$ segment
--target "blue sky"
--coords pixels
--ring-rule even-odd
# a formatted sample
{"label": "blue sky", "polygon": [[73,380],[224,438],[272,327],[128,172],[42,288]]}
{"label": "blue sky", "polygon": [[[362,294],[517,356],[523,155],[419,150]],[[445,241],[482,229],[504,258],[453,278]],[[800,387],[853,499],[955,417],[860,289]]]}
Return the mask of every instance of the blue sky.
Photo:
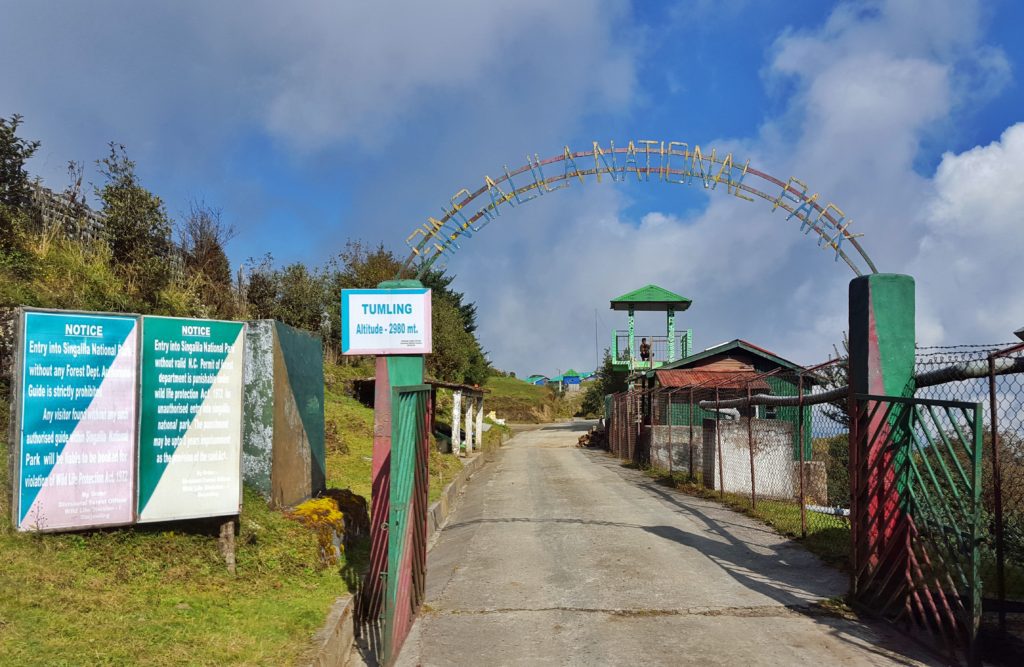
{"label": "blue sky", "polygon": [[[61,188],[68,159],[92,164],[110,139],[125,143],[146,185],[165,199],[170,213],[180,216],[193,198],[221,208],[238,233],[228,250],[234,264],[271,252],[278,263],[326,261],[350,238],[380,241],[404,255],[403,238],[458,190],[525,163],[525,156],[640,139],[675,140],[731,152],[783,180],[795,175],[851,216],[866,248],[883,271],[912,273],[918,280],[918,338],[921,343],[1000,342],[1024,322],[1021,215],[1024,205],[1024,89],[1022,82],[1024,8],[1018,3],[921,0],[894,2],[646,2],[388,3],[140,3],[4,2],[0,60],[9,63],[0,92],[0,114],[23,113],[26,135],[44,141],[31,167],[50,187]],[[593,367],[595,309],[601,347],[622,318],[607,309],[607,299],[652,281],[695,300],[680,324],[695,330],[697,348],[740,336],[805,364],[823,360],[846,329],[846,286],[852,274],[762,203],[744,203],[697,189],[607,182],[576,187],[521,206],[466,243],[450,265],[458,287],[479,303],[481,339],[497,365],[524,373]],[[662,321],[647,317],[644,330],[656,334]]]}

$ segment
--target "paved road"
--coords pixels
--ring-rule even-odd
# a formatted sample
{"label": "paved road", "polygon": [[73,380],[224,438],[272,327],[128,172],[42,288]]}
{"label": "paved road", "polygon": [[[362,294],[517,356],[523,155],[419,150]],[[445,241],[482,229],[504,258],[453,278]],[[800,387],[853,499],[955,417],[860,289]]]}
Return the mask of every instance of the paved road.
{"label": "paved road", "polygon": [[814,602],[844,593],[846,577],[762,525],[709,502],[678,494],[621,465],[604,453],[574,447],[582,424],[563,424],[518,434],[474,479],[428,557],[427,604],[400,654],[399,665],[636,665],[641,664],[766,665],[811,665],[916,664],[931,660],[884,626],[873,627],[813,610]]}

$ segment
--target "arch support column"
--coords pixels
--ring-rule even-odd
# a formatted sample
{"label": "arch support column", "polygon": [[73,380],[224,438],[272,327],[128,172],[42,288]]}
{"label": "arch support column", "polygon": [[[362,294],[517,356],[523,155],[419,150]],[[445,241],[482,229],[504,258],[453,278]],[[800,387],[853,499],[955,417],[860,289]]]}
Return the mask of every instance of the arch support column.
{"label": "arch support column", "polygon": [[906,481],[910,435],[905,426],[911,405],[855,397],[861,395],[896,397],[912,397],[914,393],[915,337],[915,283],[911,276],[896,274],[874,274],[855,278],[849,287],[849,384],[851,508],[853,570],[851,588],[855,597],[888,597],[903,580],[910,564],[908,556],[909,522]]}

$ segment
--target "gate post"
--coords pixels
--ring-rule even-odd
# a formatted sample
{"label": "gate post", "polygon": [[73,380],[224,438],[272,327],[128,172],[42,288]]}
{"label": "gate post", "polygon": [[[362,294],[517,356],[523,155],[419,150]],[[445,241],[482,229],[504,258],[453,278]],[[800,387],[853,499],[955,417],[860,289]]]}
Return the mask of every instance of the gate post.
{"label": "gate post", "polygon": [[[371,546],[370,562],[359,604],[360,621],[374,623],[384,611],[384,594],[386,589],[384,578],[388,562],[388,524],[390,508],[390,484],[392,452],[392,387],[422,384],[424,375],[424,355],[382,355],[376,357],[374,403],[374,415],[370,530]],[[394,280],[381,282],[377,287],[384,289],[420,288],[422,284],[417,280]]]}
{"label": "gate post", "polygon": [[462,396],[462,389],[455,389],[453,392],[453,403],[451,428],[452,436],[452,452],[460,457],[465,455],[461,446],[462,438],[461,434]]}
{"label": "gate post", "polygon": [[849,385],[852,558],[851,591],[854,597],[881,600],[891,599],[905,580],[909,564],[909,518],[906,512],[905,481],[909,434],[902,427],[907,407],[901,404],[855,399],[856,394],[908,397],[914,394],[915,332],[915,283],[911,276],[896,274],[873,274],[852,279],[849,289]]}

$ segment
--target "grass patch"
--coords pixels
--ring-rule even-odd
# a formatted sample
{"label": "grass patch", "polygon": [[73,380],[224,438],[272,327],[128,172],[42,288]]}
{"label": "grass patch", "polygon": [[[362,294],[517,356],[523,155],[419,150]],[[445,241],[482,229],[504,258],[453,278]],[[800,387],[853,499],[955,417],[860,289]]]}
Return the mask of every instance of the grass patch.
{"label": "grass patch", "polygon": [[[287,665],[299,661],[335,598],[347,592],[353,576],[368,560],[368,543],[355,545],[339,568],[320,567],[316,534],[280,512],[271,510],[257,493],[246,488],[237,544],[237,576],[229,576],[217,548],[216,529],[190,523],[42,535],[16,533],[10,520],[7,442],[0,438],[0,524],[0,592],[0,663],[24,665],[98,664],[202,665],[207,664]],[[366,376],[359,368],[327,367],[325,392],[328,485],[370,497],[373,412],[344,393],[349,378]],[[434,453],[431,457],[431,494],[434,498],[462,466],[458,458]],[[0,400],[0,422],[5,421],[7,404]]]}
{"label": "grass patch", "polygon": [[[722,494],[704,487],[699,474],[691,479],[687,473],[675,472],[671,474],[664,470],[656,468],[647,468],[643,472],[660,483],[694,496],[719,502],[731,509],[760,520],[782,534],[793,539],[826,562],[842,569],[848,569],[851,538],[849,523],[844,518],[807,512],[807,536],[802,538],[800,508],[798,502],[767,499],[758,499],[755,507],[751,506],[751,496],[729,493]],[[623,466],[636,468],[635,464],[628,463]]]}
{"label": "grass patch", "polygon": [[495,410],[498,417],[514,423],[544,423],[564,419],[570,419],[580,413],[584,391],[567,392],[562,396],[552,387],[533,385],[516,378],[496,375],[489,377],[484,386],[488,391],[484,398],[485,410]]}
{"label": "grass patch", "polygon": [[[7,403],[0,398],[0,537],[0,663],[23,665],[99,664],[196,665],[285,665],[299,662],[335,598],[345,593],[368,561],[368,543],[362,542],[346,553],[341,567],[320,567],[316,533],[271,508],[256,492],[246,488],[237,543],[237,576],[228,574],[218,550],[216,527],[193,522],[45,535],[16,533],[10,519],[6,432]],[[325,413],[327,437],[327,486],[347,489],[370,499],[373,431],[373,411],[348,395],[352,380],[373,373],[359,367],[325,366]],[[430,458],[430,497],[434,501],[463,465],[458,457],[433,451]]]}
{"label": "grass patch", "polygon": [[[325,417],[327,472],[327,483],[329,487],[349,489],[371,501],[371,489],[374,411],[366,406],[348,395],[350,379],[372,375],[372,370],[349,367],[325,365]],[[429,461],[429,498],[431,503],[439,497],[444,488],[462,468],[462,463],[457,455],[439,453],[432,445]]]}
{"label": "grass patch", "polygon": [[[87,664],[242,664],[271,665],[292,664],[304,651],[311,635],[320,626],[332,601],[347,589],[337,571],[319,568],[315,534],[280,513],[270,510],[260,496],[246,488],[237,547],[237,577],[228,574],[219,553],[215,534],[195,524],[177,524],[173,530],[141,527],[46,535],[20,534],[13,530],[6,497],[0,508],[0,591],[0,653],[5,664],[32,665]],[[0,483],[7,487],[7,466],[2,466]],[[0,458],[7,458],[6,443],[1,443]]]}

